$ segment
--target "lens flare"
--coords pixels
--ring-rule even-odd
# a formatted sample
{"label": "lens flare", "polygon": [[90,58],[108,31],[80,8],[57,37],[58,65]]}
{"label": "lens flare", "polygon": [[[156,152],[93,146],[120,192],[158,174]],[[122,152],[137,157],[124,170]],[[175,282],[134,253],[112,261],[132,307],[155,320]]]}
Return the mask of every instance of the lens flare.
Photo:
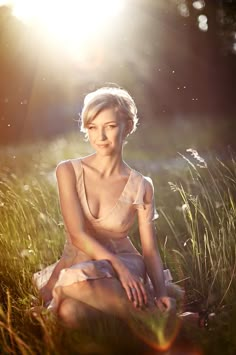
{"label": "lens flare", "polygon": [[159,312],[155,311],[154,313],[146,314],[136,314],[136,316],[131,318],[129,322],[129,326],[138,337],[149,346],[153,349],[157,351],[166,351],[171,348],[179,332],[181,322],[176,316],[164,315]]}

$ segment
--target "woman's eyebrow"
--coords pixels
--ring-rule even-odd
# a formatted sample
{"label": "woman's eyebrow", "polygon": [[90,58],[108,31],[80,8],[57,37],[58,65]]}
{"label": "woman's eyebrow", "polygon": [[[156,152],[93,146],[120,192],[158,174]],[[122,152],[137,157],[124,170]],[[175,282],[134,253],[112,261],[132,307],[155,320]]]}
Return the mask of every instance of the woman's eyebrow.
{"label": "woman's eyebrow", "polygon": [[[111,123],[116,124],[118,123],[115,121],[107,121],[109,122],[105,122],[104,125],[111,124]],[[94,123],[89,123],[88,126],[96,126],[96,124]]]}

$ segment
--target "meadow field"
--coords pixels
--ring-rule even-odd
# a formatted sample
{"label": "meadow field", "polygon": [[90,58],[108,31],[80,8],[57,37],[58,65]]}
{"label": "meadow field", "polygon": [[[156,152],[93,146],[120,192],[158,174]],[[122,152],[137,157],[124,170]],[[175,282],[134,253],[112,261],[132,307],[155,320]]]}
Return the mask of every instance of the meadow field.
{"label": "meadow field", "polygon": [[[66,329],[52,316],[45,311],[40,316],[35,316],[29,311],[33,304],[41,304],[32,285],[32,274],[57,260],[62,250],[64,242],[64,228],[59,205],[55,175],[55,168],[58,162],[62,160],[82,156],[91,153],[89,146],[78,133],[71,134],[48,141],[0,147],[0,349],[0,353],[5,354],[136,354],[217,354],[232,355],[236,353],[236,242],[236,156],[232,150],[226,149],[222,154],[212,149],[211,138],[204,128],[199,139],[190,139],[188,130],[184,132],[182,138],[176,139],[175,130],[167,137],[164,132],[150,133],[150,126],[142,131],[138,130],[125,147],[125,158],[128,164],[145,175],[151,176],[154,182],[156,206],[160,216],[156,222],[157,238],[165,267],[170,269],[176,283],[186,291],[184,305],[179,306],[178,312],[190,311],[194,313],[192,320],[168,319],[150,317],[148,321],[140,319],[132,320],[129,326],[123,324],[117,319],[105,317],[92,324],[88,322],[73,332]],[[137,248],[141,249],[136,224],[130,235]]]}

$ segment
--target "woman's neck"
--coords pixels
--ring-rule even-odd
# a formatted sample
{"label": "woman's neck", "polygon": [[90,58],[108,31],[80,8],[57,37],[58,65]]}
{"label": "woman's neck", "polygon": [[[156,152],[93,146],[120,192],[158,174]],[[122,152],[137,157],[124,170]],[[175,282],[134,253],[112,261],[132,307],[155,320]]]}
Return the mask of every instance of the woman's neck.
{"label": "woman's neck", "polygon": [[108,177],[112,175],[120,174],[125,172],[126,165],[123,160],[122,154],[111,156],[102,156],[95,153],[91,158],[91,164],[99,173],[101,177]]}

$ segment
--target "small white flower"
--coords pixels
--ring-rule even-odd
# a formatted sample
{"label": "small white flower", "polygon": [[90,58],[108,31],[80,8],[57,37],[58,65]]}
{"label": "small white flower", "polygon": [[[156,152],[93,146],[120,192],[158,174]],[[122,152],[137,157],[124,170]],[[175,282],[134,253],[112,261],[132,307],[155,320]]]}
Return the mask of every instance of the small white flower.
{"label": "small white flower", "polygon": [[34,253],[34,251],[30,249],[24,249],[20,252],[20,256],[23,257],[21,258],[28,257]]}
{"label": "small white flower", "polygon": [[24,191],[28,191],[30,188],[30,186],[26,184],[26,185],[23,186]]}
{"label": "small white flower", "polygon": [[186,247],[188,242],[190,241],[190,238],[188,238],[184,243],[184,247]]}
{"label": "small white flower", "polygon": [[198,161],[197,166],[201,168],[207,168],[207,164],[205,160],[200,156],[199,155],[197,151],[191,148],[185,150],[190,153],[194,159],[196,159]]}
{"label": "small white flower", "polygon": [[184,211],[188,210],[188,208],[189,208],[187,204],[183,204],[181,207],[183,212],[186,212]]}
{"label": "small white flower", "polygon": [[177,185],[171,182],[168,182],[169,185],[171,190],[174,192],[176,192],[178,189]]}

